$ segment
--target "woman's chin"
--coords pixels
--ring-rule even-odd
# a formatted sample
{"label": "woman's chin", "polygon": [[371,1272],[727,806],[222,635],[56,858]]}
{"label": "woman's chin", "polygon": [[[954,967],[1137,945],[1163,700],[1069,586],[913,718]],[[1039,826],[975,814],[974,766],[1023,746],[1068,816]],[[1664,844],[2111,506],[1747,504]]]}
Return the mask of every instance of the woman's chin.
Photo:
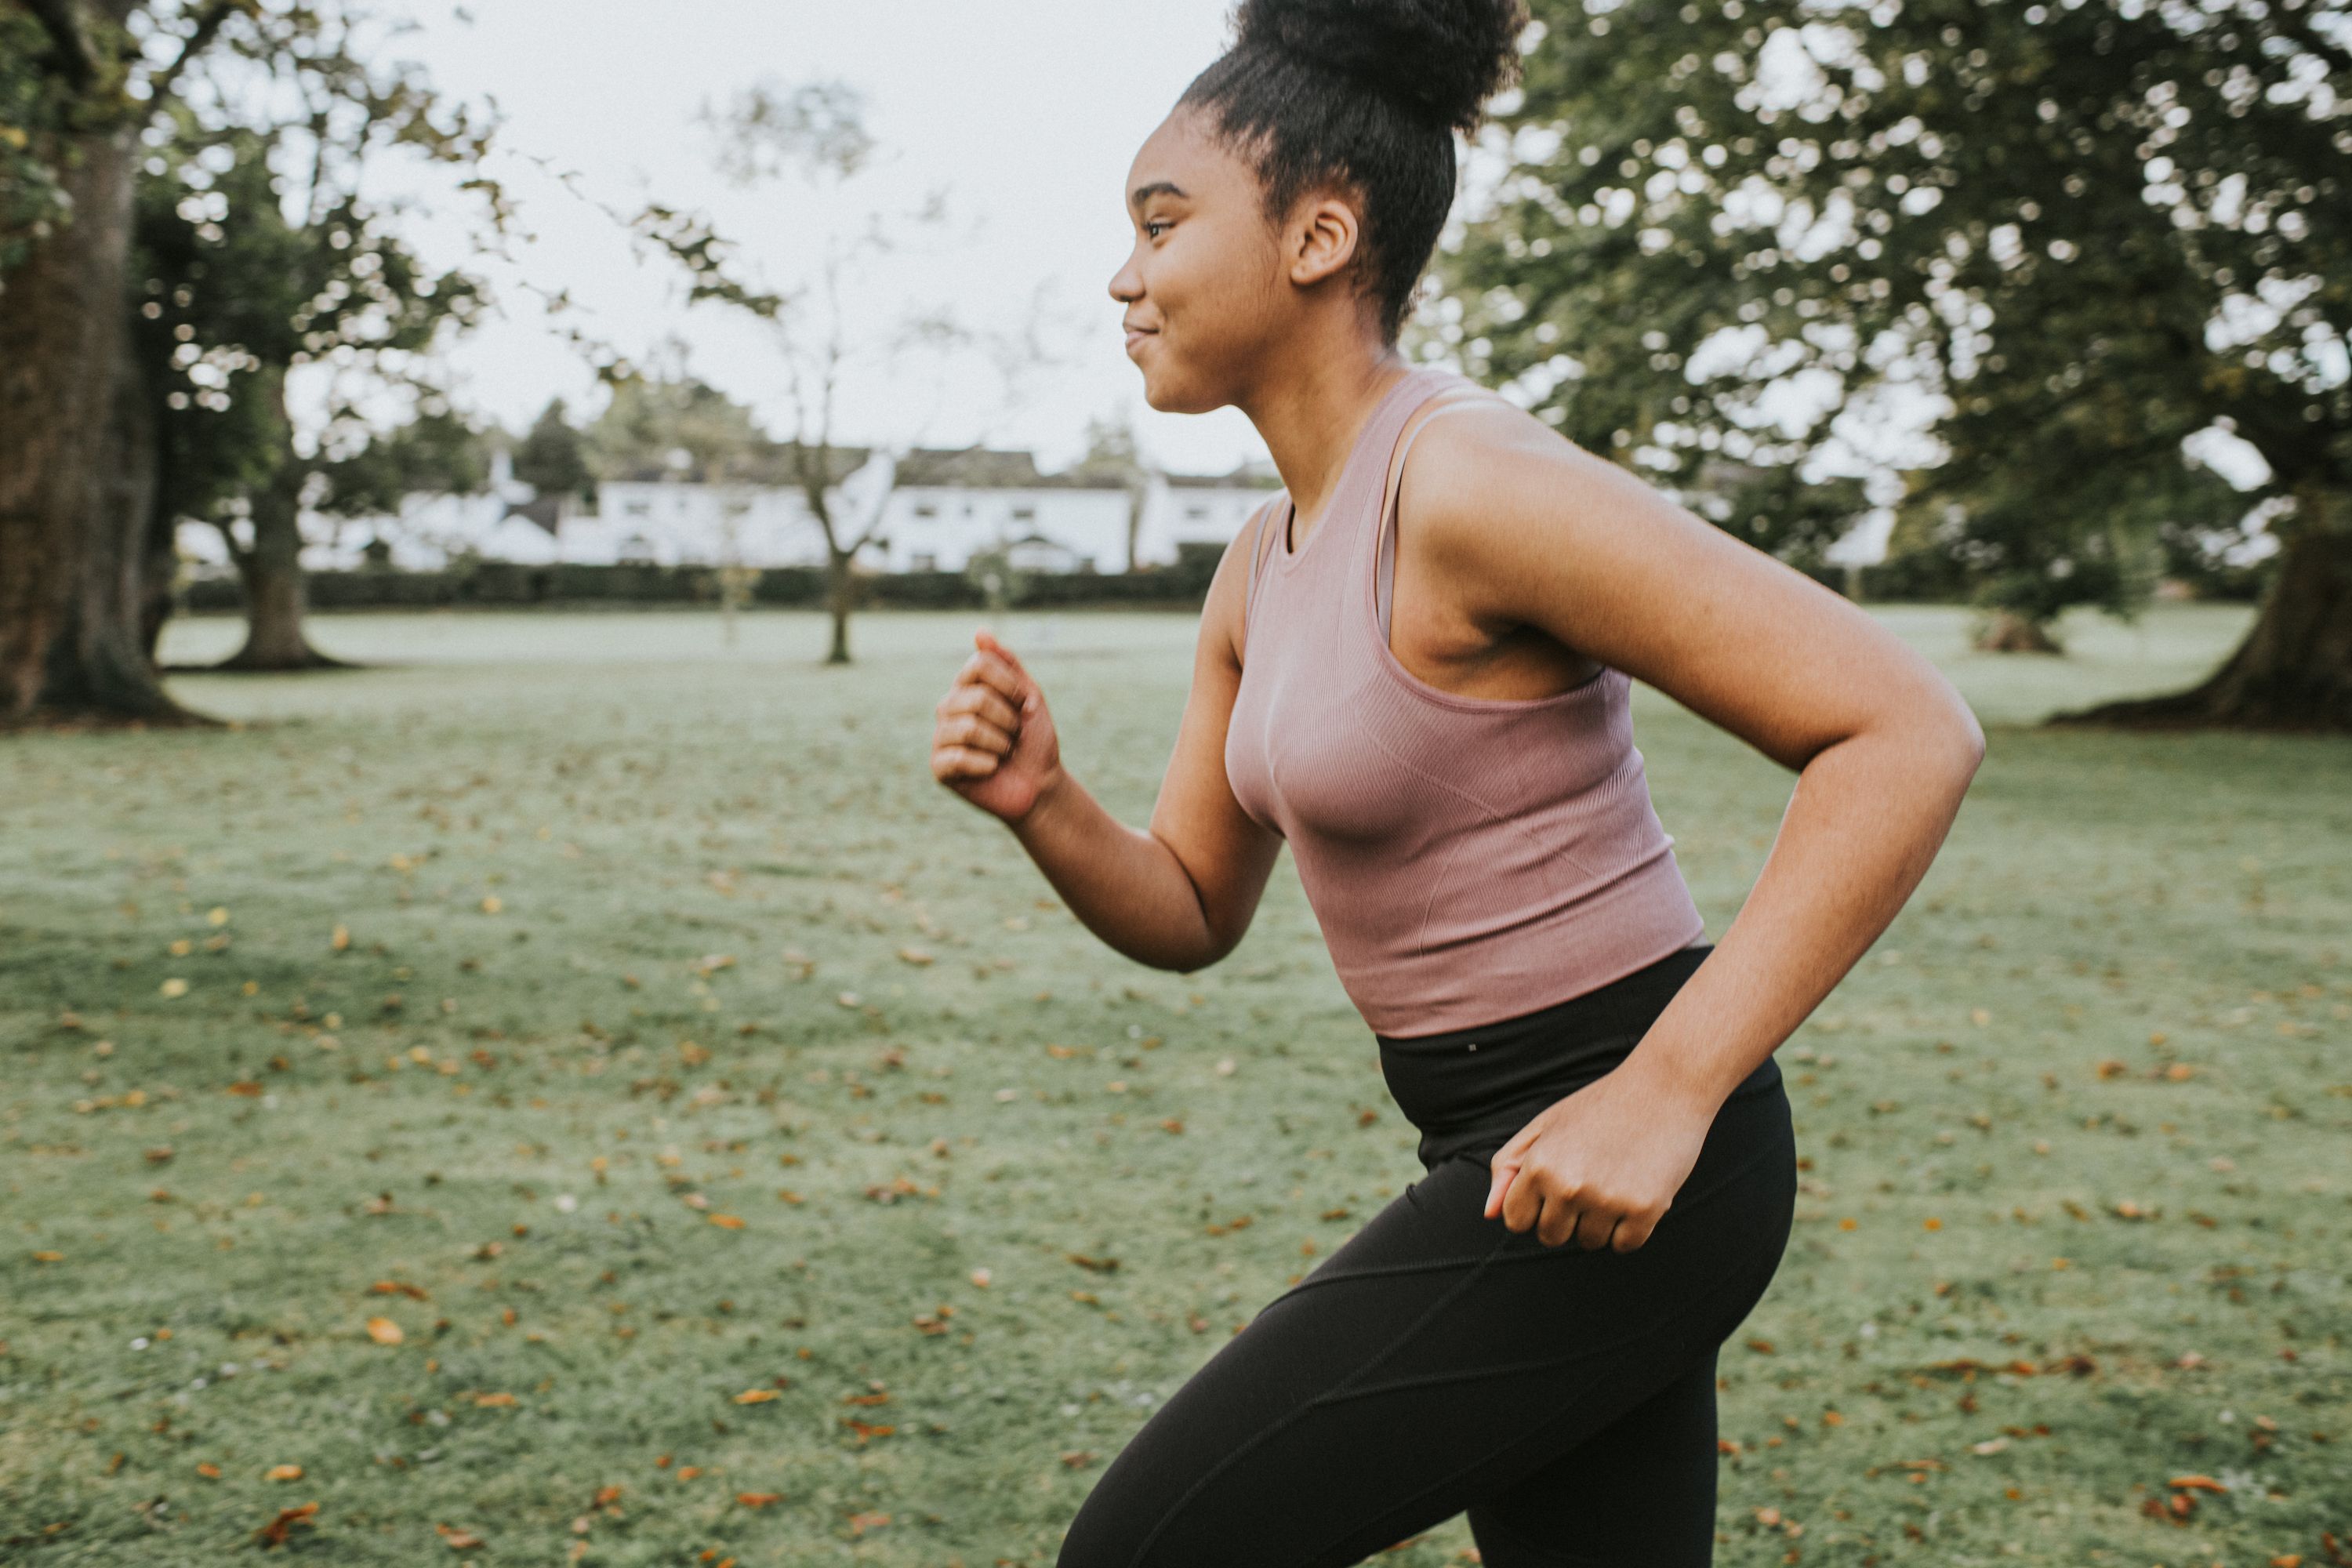
{"label": "woman's chin", "polygon": [[1142,367],[1144,401],[1155,412],[1177,414],[1197,414],[1211,411],[1223,405],[1213,400],[1204,400],[1195,389],[1187,388],[1161,371]]}

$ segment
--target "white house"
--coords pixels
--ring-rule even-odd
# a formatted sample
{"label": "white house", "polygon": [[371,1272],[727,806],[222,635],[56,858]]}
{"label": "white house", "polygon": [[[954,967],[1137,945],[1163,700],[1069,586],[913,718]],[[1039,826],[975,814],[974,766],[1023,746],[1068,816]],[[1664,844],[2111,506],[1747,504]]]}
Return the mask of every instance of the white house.
{"label": "white house", "polygon": [[[1268,469],[1244,468],[1224,476],[1147,473],[1133,489],[1122,475],[1081,469],[1044,475],[1028,450],[915,448],[897,460],[862,447],[834,451],[828,504],[841,539],[863,532],[880,496],[881,521],[858,560],[868,571],[962,571],[977,552],[1002,548],[1017,568],[1045,572],[1120,572],[1176,562],[1183,545],[1226,544],[1276,486]],[[490,486],[479,495],[410,494],[396,515],[352,519],[304,512],[302,565],[310,571],[353,570],[374,562],[398,571],[438,570],[467,557],[529,564],[823,566],[826,554],[823,535],[788,465],[793,450],[782,446],[730,475],[705,475],[689,463],[644,468],[599,482],[595,512],[581,512],[514,479],[506,453],[494,454]],[[177,535],[182,556],[202,575],[228,572],[230,558],[214,525],[184,521]]]}

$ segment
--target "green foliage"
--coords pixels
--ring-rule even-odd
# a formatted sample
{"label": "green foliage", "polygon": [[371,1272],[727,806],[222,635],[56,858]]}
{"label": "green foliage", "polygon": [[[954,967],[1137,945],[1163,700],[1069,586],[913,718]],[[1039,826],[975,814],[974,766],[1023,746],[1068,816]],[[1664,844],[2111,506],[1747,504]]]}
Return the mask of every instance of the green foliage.
{"label": "green foliage", "polygon": [[[335,193],[299,222],[287,216],[287,128],[206,130],[180,110],[170,142],[152,154],[140,185],[134,255],[134,339],[163,425],[164,505],[180,517],[206,517],[314,460],[298,455],[285,409],[285,373],[327,356],[401,372],[448,327],[467,327],[483,306],[479,284],[460,270],[431,271],[391,226],[393,216],[348,193]],[[481,455],[457,456],[475,435],[425,390],[417,428],[382,438],[362,409],[336,401],[329,439],[342,454],[314,458],[331,477],[331,507],[347,513],[384,502],[384,485],[415,477],[421,489],[478,489]]]}
{"label": "green foliage", "polygon": [[481,491],[488,482],[489,455],[486,432],[438,399],[431,399],[426,412],[389,431],[374,433],[358,451],[320,466],[326,492],[317,504],[321,511],[352,517],[398,513],[404,497],[413,494],[473,494]]}
{"label": "green foliage", "polygon": [[58,214],[56,173],[44,153],[57,120],[61,86],[55,76],[36,68],[36,59],[48,45],[38,21],[11,5],[0,5],[0,275],[21,260],[28,245]]}
{"label": "green foliage", "polygon": [[516,478],[533,486],[541,495],[569,494],[593,501],[595,482],[590,468],[586,440],[582,431],[571,424],[563,398],[556,397],[544,408],[511,456]]}
{"label": "green foliage", "polygon": [[[2040,617],[2074,602],[2124,611],[2145,598],[2155,529],[2225,523],[2263,498],[2352,487],[2352,393],[2341,370],[2352,306],[2352,192],[2346,188],[2352,82],[2342,0],[2290,8],[2148,7],[2116,0],[2015,6],[1939,0],[1864,10],[1781,0],[1633,0],[1608,5],[1537,0],[1543,35],[1527,65],[1523,102],[1496,118],[1517,150],[1496,211],[1442,267],[1464,304],[1456,337],[1481,374],[1521,383],[1564,434],[1687,486],[1714,454],[1768,468],[1777,511],[1735,500],[1728,520],[1762,516],[1755,541],[1777,549],[1836,520],[1793,475],[1823,447],[1835,419],[1899,388],[1940,399],[1943,458],[1909,475],[1907,537],[1953,558],[1992,604]],[[2275,477],[2243,497],[2182,456],[2182,438],[2221,421],[2259,448]],[[1818,415],[1769,427],[1757,400],[1773,384],[1803,390]]]}
{"label": "green foliage", "polygon": [[[473,131],[436,121],[436,100],[413,76],[344,55],[331,40],[299,34],[244,41],[245,61],[222,68],[227,78],[282,76],[304,85],[318,112],[302,118],[236,117],[175,105],[163,119],[139,184],[132,284],[135,344],[162,427],[162,503],[173,515],[218,519],[267,486],[301,486],[313,468],[331,474],[321,500],[335,510],[365,510],[385,500],[385,486],[413,477],[425,489],[478,489],[481,457],[459,452],[473,436],[423,380],[424,360],[446,331],[470,327],[484,303],[479,281],[462,270],[430,268],[398,233],[399,213],[359,194],[364,161],[393,146],[422,150],[427,157],[465,157]],[[376,434],[382,400],[341,377],[319,454],[298,454],[284,401],[285,375],[295,366],[323,360],[373,373],[374,384],[406,384],[421,421],[414,431],[388,438]]]}
{"label": "green foliage", "polygon": [[774,469],[776,444],[759,426],[751,410],[699,379],[681,374],[656,376],[628,374],[614,383],[612,398],[586,434],[591,468],[598,479],[672,477],[706,484],[752,479]]}

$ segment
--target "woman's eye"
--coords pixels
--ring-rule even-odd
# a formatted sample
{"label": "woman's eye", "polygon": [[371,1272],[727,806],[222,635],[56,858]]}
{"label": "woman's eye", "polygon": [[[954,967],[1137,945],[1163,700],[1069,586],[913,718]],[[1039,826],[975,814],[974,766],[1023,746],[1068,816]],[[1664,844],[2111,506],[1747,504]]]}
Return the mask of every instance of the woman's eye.
{"label": "woman's eye", "polygon": [[1144,226],[1147,233],[1150,237],[1156,239],[1157,236],[1157,229],[1161,226],[1167,226],[1169,220],[1150,220]]}

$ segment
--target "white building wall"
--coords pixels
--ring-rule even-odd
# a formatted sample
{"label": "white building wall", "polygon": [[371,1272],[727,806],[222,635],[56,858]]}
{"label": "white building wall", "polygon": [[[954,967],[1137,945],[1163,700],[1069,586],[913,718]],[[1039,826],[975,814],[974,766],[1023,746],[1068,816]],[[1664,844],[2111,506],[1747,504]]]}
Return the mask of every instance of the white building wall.
{"label": "white building wall", "polygon": [[[462,554],[527,563],[715,565],[726,561],[730,521],[736,534],[736,559],[758,568],[824,565],[824,537],[798,490],[783,487],[716,486],[656,480],[600,483],[598,514],[564,514],[553,537],[527,519],[505,515],[515,488],[474,496],[412,495],[394,517],[348,519],[304,514],[302,563],[309,570],[356,570],[371,539],[385,540],[394,570],[439,570]],[[1113,573],[1175,562],[1180,542],[1228,543],[1273,490],[1236,486],[1173,486],[1154,475],[1145,494],[1133,561],[1129,556],[1129,494],[1123,488],[911,486],[894,489],[886,499],[880,546],[859,558],[870,569],[962,571],[975,552],[1038,536],[1047,542],[1028,551],[1041,560],[1067,561],[1072,569]],[[184,523],[177,535],[182,554],[200,573],[226,570],[227,555],[211,524]],[[856,486],[835,500],[836,525],[853,534],[864,526]]]}
{"label": "white building wall", "polygon": [[1163,477],[1154,476],[1139,530],[1136,554],[1139,563],[1171,564],[1178,559],[1180,543],[1229,544],[1258,508],[1278,492],[1274,489],[1238,486],[1180,486],[1168,484]]}
{"label": "white building wall", "polygon": [[1128,495],[1124,489],[937,487],[908,486],[891,492],[881,532],[888,546],[871,558],[882,571],[898,572],[921,570],[962,571],[974,553],[1036,534],[1067,550],[1077,560],[1092,559],[1094,571],[1114,573],[1128,570],[1127,531]]}

